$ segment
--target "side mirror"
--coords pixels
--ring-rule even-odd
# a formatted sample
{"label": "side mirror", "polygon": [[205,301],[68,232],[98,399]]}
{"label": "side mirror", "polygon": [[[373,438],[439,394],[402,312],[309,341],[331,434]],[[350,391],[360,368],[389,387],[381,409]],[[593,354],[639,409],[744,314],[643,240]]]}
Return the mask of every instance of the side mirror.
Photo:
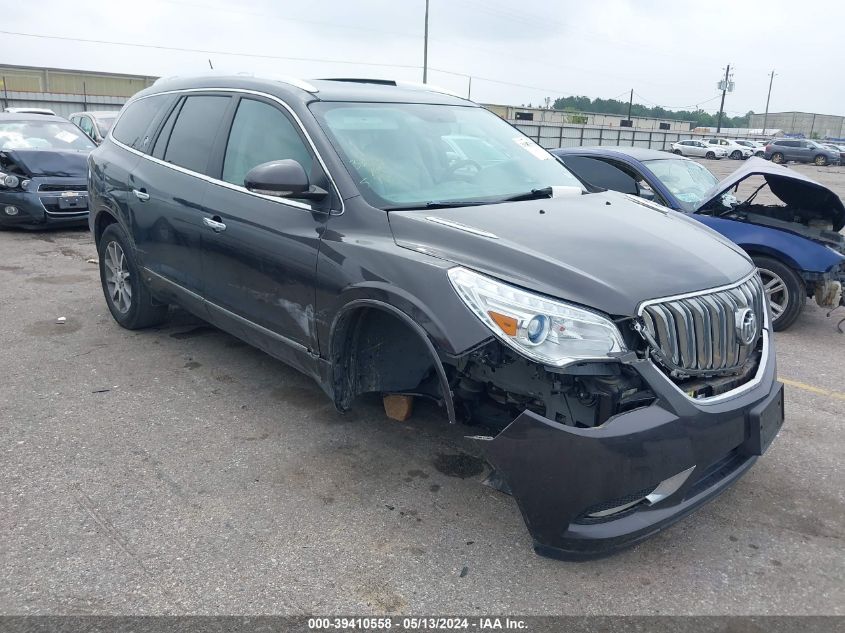
{"label": "side mirror", "polygon": [[327,192],[321,188],[311,186],[307,175],[303,167],[298,161],[290,159],[284,159],[261,164],[248,171],[244,179],[244,186],[250,191],[264,195],[288,198],[302,198],[318,200],[327,197]]}

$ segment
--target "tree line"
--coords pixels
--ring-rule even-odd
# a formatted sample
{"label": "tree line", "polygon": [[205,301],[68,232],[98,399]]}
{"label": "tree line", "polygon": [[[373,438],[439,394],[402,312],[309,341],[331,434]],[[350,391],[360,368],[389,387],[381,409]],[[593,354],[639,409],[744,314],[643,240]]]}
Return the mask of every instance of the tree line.
{"label": "tree line", "polygon": [[[554,100],[553,109],[572,113],[576,119],[579,112],[588,112],[626,116],[628,112],[628,102],[614,99],[591,98],[584,96],[575,96],[571,97],[560,97]],[[631,117],[648,117],[669,120],[679,120],[694,121],[694,127],[716,127],[718,116],[701,110],[669,110],[659,106],[649,107],[635,102],[631,109]],[[753,110],[742,116],[731,117],[723,114],[722,127],[748,127]]]}

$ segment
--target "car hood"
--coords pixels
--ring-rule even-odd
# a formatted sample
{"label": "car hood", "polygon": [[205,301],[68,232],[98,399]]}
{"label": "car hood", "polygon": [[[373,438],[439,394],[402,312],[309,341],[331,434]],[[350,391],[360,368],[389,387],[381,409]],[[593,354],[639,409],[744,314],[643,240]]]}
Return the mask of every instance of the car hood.
{"label": "car hood", "polygon": [[782,165],[778,165],[757,157],[751,157],[742,166],[712,188],[704,197],[704,202],[698,206],[696,210],[708,208],[722,195],[747,178],[758,175],[764,178],[773,194],[787,205],[801,208],[831,222],[835,231],[840,231],[845,225],[845,206],[840,198],[832,191],[823,185],[796,171]]}
{"label": "car hood", "polygon": [[661,207],[639,203],[625,195],[610,191],[578,196],[448,209],[389,212],[389,220],[397,245],[445,259],[534,291],[594,308],[616,316],[634,316],[639,303],[645,300],[717,287],[738,281],[754,269],[749,259],[738,247],[693,219]]}
{"label": "car hood", "polygon": [[88,151],[38,150],[2,150],[1,154],[13,162],[30,177],[40,176],[87,177],[87,159]]}

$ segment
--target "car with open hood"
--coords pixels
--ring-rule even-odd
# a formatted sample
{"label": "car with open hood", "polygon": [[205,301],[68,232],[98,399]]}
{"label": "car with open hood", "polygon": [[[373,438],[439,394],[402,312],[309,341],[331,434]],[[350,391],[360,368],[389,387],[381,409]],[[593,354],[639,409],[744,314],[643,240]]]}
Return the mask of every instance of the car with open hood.
{"label": "car with open hood", "polygon": [[[840,232],[845,224],[845,208],[840,198],[825,186],[794,170],[755,157],[721,181],[699,163],[660,151],[626,147],[580,147],[553,151],[573,171],[590,184],[643,197],[692,216],[737,244],[750,255],[760,270],[773,316],[773,329],[783,331],[795,322],[809,296],[826,309],[837,307],[842,301],[842,286],[845,281],[845,237]],[[741,187],[748,190],[745,197],[734,195]]]}
{"label": "car with open hood", "polygon": [[545,149],[478,104],[431,88],[376,80],[272,80],[239,75],[161,80],[129,101],[103,143],[89,155],[90,226],[100,254],[100,273],[106,306],[120,326],[136,330],[166,320],[168,304],[176,304],[311,376],[343,412],[364,392],[383,395],[387,414],[404,420],[415,397],[433,399],[451,423],[473,424],[471,441],[493,468],[487,483],[514,496],[539,553],[566,558],[598,556],[635,543],[693,511],[742,476],[771,443],[783,421],[783,387],[776,381],[773,340],[763,286],[753,263],[739,247],[692,219],[642,199],[610,191],[591,192]]}
{"label": "car with open hood", "polygon": [[0,113],[0,226],[38,227],[49,226],[86,225],[88,216],[87,175],[87,156],[96,145],[75,126],[63,118],[47,114]]}

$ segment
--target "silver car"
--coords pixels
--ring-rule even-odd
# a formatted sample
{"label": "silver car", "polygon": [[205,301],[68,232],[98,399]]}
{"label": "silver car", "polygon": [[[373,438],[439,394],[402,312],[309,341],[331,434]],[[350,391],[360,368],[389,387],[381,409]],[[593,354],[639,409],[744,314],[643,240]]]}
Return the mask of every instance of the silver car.
{"label": "silver car", "polygon": [[680,155],[694,157],[702,157],[710,159],[720,159],[727,156],[727,151],[721,147],[710,145],[705,141],[692,139],[675,142],[671,145],[673,153]]}

